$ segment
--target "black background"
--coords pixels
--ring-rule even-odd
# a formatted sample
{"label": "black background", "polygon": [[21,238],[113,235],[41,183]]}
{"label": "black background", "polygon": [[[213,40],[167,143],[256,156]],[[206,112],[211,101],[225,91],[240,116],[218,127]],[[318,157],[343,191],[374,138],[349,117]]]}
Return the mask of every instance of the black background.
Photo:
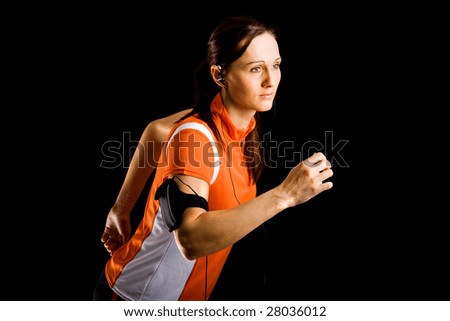
{"label": "black background", "polygon": [[[235,245],[212,297],[218,300],[449,300],[448,229],[440,202],[446,197],[435,183],[443,146],[437,143],[442,137],[431,109],[423,105],[419,112],[414,106],[427,96],[414,83],[418,67],[411,69],[420,28],[399,17],[400,11],[363,8],[270,9],[196,8],[175,6],[171,9],[109,7],[100,8],[64,8],[54,15],[44,15],[23,33],[26,37],[22,61],[31,89],[19,97],[29,97],[28,112],[19,106],[15,132],[9,132],[11,144],[3,149],[14,162],[4,170],[14,177],[7,187],[14,193],[6,200],[12,207],[5,228],[3,271],[9,280],[1,294],[3,300],[91,300],[96,281],[108,257],[100,241],[106,216],[118,193],[126,173],[129,152],[149,121],[190,106],[193,70],[203,57],[206,41],[215,24],[224,16],[249,13],[277,27],[282,63],[282,79],[276,101],[276,116],[272,130],[273,142],[293,142],[287,154],[273,156],[278,165],[264,176],[268,188],[275,186],[287,175],[290,166],[303,157],[310,141],[324,144],[330,132],[334,144],[347,142],[339,151],[328,147],[324,151],[333,162],[334,187],[306,203],[281,213]],[[127,138],[123,163],[117,168],[103,168],[102,145],[109,141],[123,141],[124,134]],[[137,224],[145,203],[145,191],[133,213],[133,223]]]}

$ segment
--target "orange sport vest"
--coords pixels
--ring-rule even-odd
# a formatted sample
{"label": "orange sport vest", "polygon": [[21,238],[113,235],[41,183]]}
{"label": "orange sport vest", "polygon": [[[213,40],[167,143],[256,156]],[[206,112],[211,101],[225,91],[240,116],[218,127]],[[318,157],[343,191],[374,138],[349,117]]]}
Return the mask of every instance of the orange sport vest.
{"label": "orange sport vest", "polygon": [[219,143],[206,123],[194,116],[188,118],[177,124],[172,130],[162,152],[160,162],[156,171],[154,181],[150,189],[143,219],[131,239],[115,252],[106,264],[105,270],[107,279],[112,289],[125,300],[207,300],[217,281],[232,246],[230,246],[210,255],[194,260],[187,260],[181,253],[172,234],[164,226],[158,201],[154,199],[155,192],[162,182],[169,176],[180,174],[193,176],[204,180],[210,184],[208,202],[209,210],[214,211],[237,206],[256,197],[256,186],[250,179],[244,162],[242,145],[246,136],[255,126],[254,118],[246,130],[239,130],[233,125],[218,93],[211,104],[213,119],[227,146]]}

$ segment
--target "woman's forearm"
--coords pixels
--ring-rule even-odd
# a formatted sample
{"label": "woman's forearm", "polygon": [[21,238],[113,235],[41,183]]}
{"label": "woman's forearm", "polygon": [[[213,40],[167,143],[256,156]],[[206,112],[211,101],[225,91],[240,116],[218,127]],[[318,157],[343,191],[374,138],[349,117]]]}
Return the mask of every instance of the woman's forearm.
{"label": "woman's forearm", "polygon": [[192,259],[214,253],[235,243],[256,228],[283,210],[282,203],[282,198],[279,191],[275,188],[262,194],[255,198],[234,208],[224,210],[205,212],[197,208],[191,208],[186,210],[184,218],[188,215],[189,219],[183,221],[181,228],[175,231],[180,243],[184,254],[187,258]]}

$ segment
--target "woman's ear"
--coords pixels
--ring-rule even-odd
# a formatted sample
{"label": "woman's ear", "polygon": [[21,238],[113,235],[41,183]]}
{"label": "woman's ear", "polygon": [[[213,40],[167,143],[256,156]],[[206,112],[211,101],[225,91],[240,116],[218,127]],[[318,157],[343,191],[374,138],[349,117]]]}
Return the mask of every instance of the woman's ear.
{"label": "woman's ear", "polygon": [[220,65],[212,65],[210,69],[210,72],[213,79],[220,87],[226,88],[226,83],[224,79],[222,68]]}

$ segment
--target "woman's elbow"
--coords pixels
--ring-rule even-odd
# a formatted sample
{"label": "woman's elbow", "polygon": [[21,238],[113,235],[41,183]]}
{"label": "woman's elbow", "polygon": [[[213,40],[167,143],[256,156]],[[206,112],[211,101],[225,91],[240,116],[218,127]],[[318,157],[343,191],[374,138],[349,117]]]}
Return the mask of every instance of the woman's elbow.
{"label": "woman's elbow", "polygon": [[178,247],[183,256],[188,260],[194,260],[200,257],[201,257],[201,255],[199,249],[192,240],[189,236],[183,234],[176,230],[175,233],[175,238],[177,242]]}
{"label": "woman's elbow", "polygon": [[193,250],[182,247],[179,247],[180,251],[184,257],[186,259],[192,261],[190,260],[195,260],[199,258],[200,256],[194,251]]}

